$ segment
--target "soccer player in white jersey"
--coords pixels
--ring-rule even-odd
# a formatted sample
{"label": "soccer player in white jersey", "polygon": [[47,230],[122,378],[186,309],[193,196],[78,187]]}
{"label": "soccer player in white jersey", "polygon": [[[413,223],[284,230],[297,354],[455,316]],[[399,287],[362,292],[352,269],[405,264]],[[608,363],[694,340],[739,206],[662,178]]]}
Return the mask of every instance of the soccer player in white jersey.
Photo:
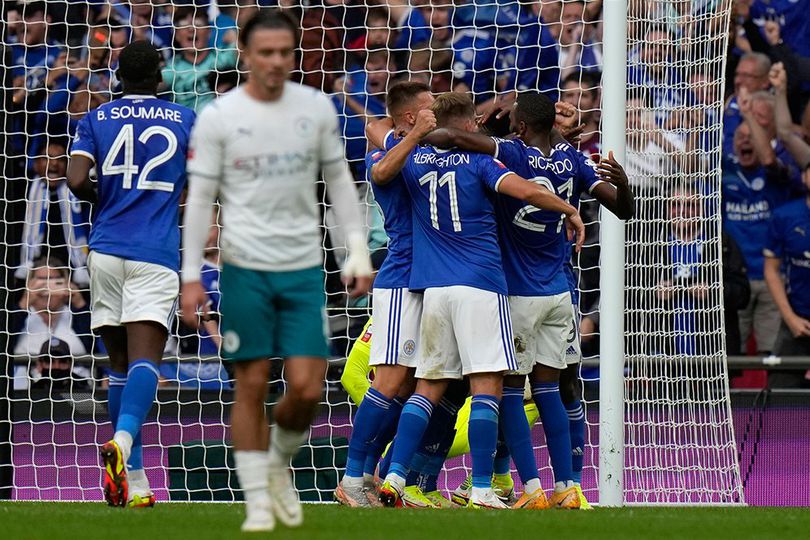
{"label": "soccer player in white jersey", "polygon": [[[221,300],[223,356],[236,364],[236,396],[230,417],[237,473],[246,501],[245,531],[272,531],[277,519],[289,527],[302,524],[302,510],[290,478],[289,462],[304,441],[322,395],[328,351],[319,209],[315,189],[321,171],[339,224],[344,227],[348,254],[342,273],[354,296],[367,293],[372,272],[359,198],[343,154],[336,113],[329,99],[317,90],[287,81],[295,62],[298,27],[284,12],[264,9],[246,22],[240,32],[243,59],[250,70],[248,82],[205,107],[193,131],[188,165],[190,185],[185,221],[181,300],[184,322],[198,325],[197,309],[205,310],[206,295],[200,281],[200,269],[212,204],[218,195],[223,214]],[[285,358],[286,393],[273,409],[274,427],[268,452],[269,430],[265,409],[271,356]]]}
{"label": "soccer player in white jersey", "polygon": [[[507,289],[498,242],[492,194],[503,193],[566,216],[568,231],[576,230],[580,246],[585,229],[576,210],[546,188],[521,178],[492,157],[455,150],[443,151],[428,146],[415,148],[414,142],[403,140],[398,144],[409,144],[412,150],[403,160],[402,177],[412,200],[413,216],[413,261],[409,288],[424,291],[416,392],[403,407],[389,472],[380,491],[380,499],[386,506],[400,506],[406,477],[414,454],[436,405],[441,398],[450,380],[469,375],[472,395],[469,429],[473,483],[469,504],[473,507],[506,508],[490,487],[498,429],[498,412],[504,371],[517,369],[506,293]],[[467,131],[475,130],[475,106],[467,95],[448,93],[439,97],[431,107],[440,126],[454,126]]]}
{"label": "soccer player in white jersey", "polygon": [[[159,377],[158,368],[167,338],[167,327],[175,309],[179,283],[179,201],[186,182],[185,156],[195,115],[190,109],[155,98],[160,76],[161,56],[155,47],[146,41],[136,41],[124,48],[120,55],[118,73],[125,95],[90,112],[80,121],[72,144],[68,180],[71,190],[81,198],[96,203],[89,244],[88,266],[91,278],[92,327],[99,332],[109,355],[111,364],[108,410],[115,430],[114,438],[102,447],[105,498],[111,506],[153,506],[155,501],[144,471],[140,430],[154,400]],[[89,171],[95,164],[98,177],[97,194],[89,178]]]}

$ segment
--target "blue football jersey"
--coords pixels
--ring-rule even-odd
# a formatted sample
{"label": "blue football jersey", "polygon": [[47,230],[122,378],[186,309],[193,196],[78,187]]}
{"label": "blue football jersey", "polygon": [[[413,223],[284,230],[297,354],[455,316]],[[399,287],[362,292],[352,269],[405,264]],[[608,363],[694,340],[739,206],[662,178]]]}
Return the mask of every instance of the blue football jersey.
{"label": "blue football jersey", "polygon": [[[547,296],[559,294],[571,290],[564,267],[570,259],[571,245],[567,240],[563,214],[538,209],[522,201],[506,196],[500,196],[496,204],[499,226],[499,238],[502,248],[503,262],[510,295],[519,296]],[[600,181],[593,166],[584,156],[568,144],[559,144],[553,148],[549,156],[545,156],[538,148],[528,146],[520,140],[495,139],[497,146],[497,158],[518,174],[545,187],[571,204],[576,190],[578,199],[580,189],[592,190]]]}
{"label": "blue football jersey", "polygon": [[557,101],[560,76],[558,52],[558,45],[551,32],[550,28],[529,8],[516,2],[499,5],[496,19],[500,67],[504,75],[502,91],[519,90],[538,90],[544,93],[553,101]]}
{"label": "blue football jersey", "polygon": [[[409,285],[412,260],[412,227],[411,204],[410,197],[400,174],[386,186],[376,185],[371,179],[371,167],[385,156],[385,150],[373,150],[366,155],[366,169],[367,179],[371,186],[377,203],[383,216],[385,233],[388,237],[387,255],[374,281],[374,288],[403,288]],[[388,138],[385,145],[388,146]]]}
{"label": "blue football jersey", "polygon": [[499,67],[498,50],[494,33],[473,29],[456,30],[452,46],[453,50],[452,68],[454,80],[465,83],[472,92],[476,103],[480,103],[495,96],[497,68]]}
{"label": "blue football jersey", "polygon": [[810,318],[810,210],[805,199],[800,199],[784,205],[774,211],[770,222],[764,255],[781,258],[786,277],[785,284],[789,302],[795,313],[805,318]]}
{"label": "blue football jersey", "polygon": [[756,0],[751,4],[750,11],[751,18],[758,26],[763,27],[766,21],[773,18],[781,25],[781,38],[800,56],[810,56],[810,17],[807,16],[810,9],[810,0]]}
{"label": "blue football jersey", "polygon": [[98,203],[95,207],[89,242],[90,250],[131,260],[158,264],[179,272],[180,254],[179,201],[186,182],[186,160],[190,133],[196,114],[190,109],[152,97],[131,95],[105,104],[89,113],[79,122],[71,150],[71,155],[83,155],[95,161],[98,180]]}
{"label": "blue football jersey", "polygon": [[727,165],[722,178],[722,216],[725,229],[738,244],[743,254],[746,264],[749,280],[764,280],[763,268],[764,262],[763,250],[766,242],[768,226],[772,213],[776,208],[789,201],[791,194],[791,189],[784,179],[775,178],[762,166],[748,171],[737,165]]}
{"label": "blue football jersey", "polygon": [[413,260],[410,284],[411,290],[422,290],[433,287],[464,286],[505,294],[507,290],[498,242],[493,196],[501,179],[511,173],[502,163],[490,156],[455,150],[443,151],[427,146],[415,149],[406,161],[402,174],[412,201],[413,229]]}

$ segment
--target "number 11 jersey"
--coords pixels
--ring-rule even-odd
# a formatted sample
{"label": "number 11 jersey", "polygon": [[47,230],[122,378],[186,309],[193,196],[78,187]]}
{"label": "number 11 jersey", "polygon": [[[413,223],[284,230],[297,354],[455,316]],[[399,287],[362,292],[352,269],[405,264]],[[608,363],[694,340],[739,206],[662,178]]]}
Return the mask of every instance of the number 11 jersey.
{"label": "number 11 jersey", "polygon": [[98,203],[95,207],[89,242],[91,250],[129,260],[158,264],[179,272],[179,200],[186,183],[186,162],[191,129],[196,115],[191,109],[150,96],[128,95],[92,110],[79,122],[70,153],[90,158],[95,164],[98,181]]}
{"label": "number 11 jersey", "polygon": [[512,172],[491,156],[454,150],[444,151],[428,146],[414,149],[401,172],[412,200],[413,218],[413,259],[410,284],[412,291],[435,287],[466,286],[506,295],[506,285],[498,243],[493,198],[501,180]]}

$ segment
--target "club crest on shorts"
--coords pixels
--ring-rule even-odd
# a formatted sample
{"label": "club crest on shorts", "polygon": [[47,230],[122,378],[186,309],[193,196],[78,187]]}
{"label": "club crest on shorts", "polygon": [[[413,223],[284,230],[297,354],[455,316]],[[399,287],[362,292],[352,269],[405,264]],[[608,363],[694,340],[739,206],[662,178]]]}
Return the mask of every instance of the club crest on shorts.
{"label": "club crest on shorts", "polygon": [[403,353],[407,356],[412,356],[415,351],[415,342],[416,341],[408,339],[403,345]]}
{"label": "club crest on shorts", "polygon": [[240,340],[239,336],[236,332],[232,330],[227,330],[223,335],[222,346],[224,351],[230,353],[234,352],[238,350],[240,346]]}

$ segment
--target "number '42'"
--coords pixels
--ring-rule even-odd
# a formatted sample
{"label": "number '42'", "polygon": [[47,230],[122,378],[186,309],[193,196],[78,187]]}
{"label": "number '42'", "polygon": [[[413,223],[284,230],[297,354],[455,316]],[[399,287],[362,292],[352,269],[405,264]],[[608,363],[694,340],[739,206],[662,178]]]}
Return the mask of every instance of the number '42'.
{"label": "number '42'", "polygon": [[[176,153],[178,146],[176,135],[169,129],[163,126],[151,126],[144,130],[138,138],[139,142],[145,145],[154,136],[164,137],[167,141],[167,148],[162,152],[145,163],[141,171],[134,161],[134,128],[132,124],[125,124],[119,132],[109,150],[102,164],[101,175],[108,176],[123,175],[123,189],[132,189],[133,179],[137,176],[136,190],[155,190],[172,192],[174,188],[174,183],[148,179],[150,173],[157,167],[168,161]],[[118,157],[123,149],[123,159],[121,164],[114,164]]]}

